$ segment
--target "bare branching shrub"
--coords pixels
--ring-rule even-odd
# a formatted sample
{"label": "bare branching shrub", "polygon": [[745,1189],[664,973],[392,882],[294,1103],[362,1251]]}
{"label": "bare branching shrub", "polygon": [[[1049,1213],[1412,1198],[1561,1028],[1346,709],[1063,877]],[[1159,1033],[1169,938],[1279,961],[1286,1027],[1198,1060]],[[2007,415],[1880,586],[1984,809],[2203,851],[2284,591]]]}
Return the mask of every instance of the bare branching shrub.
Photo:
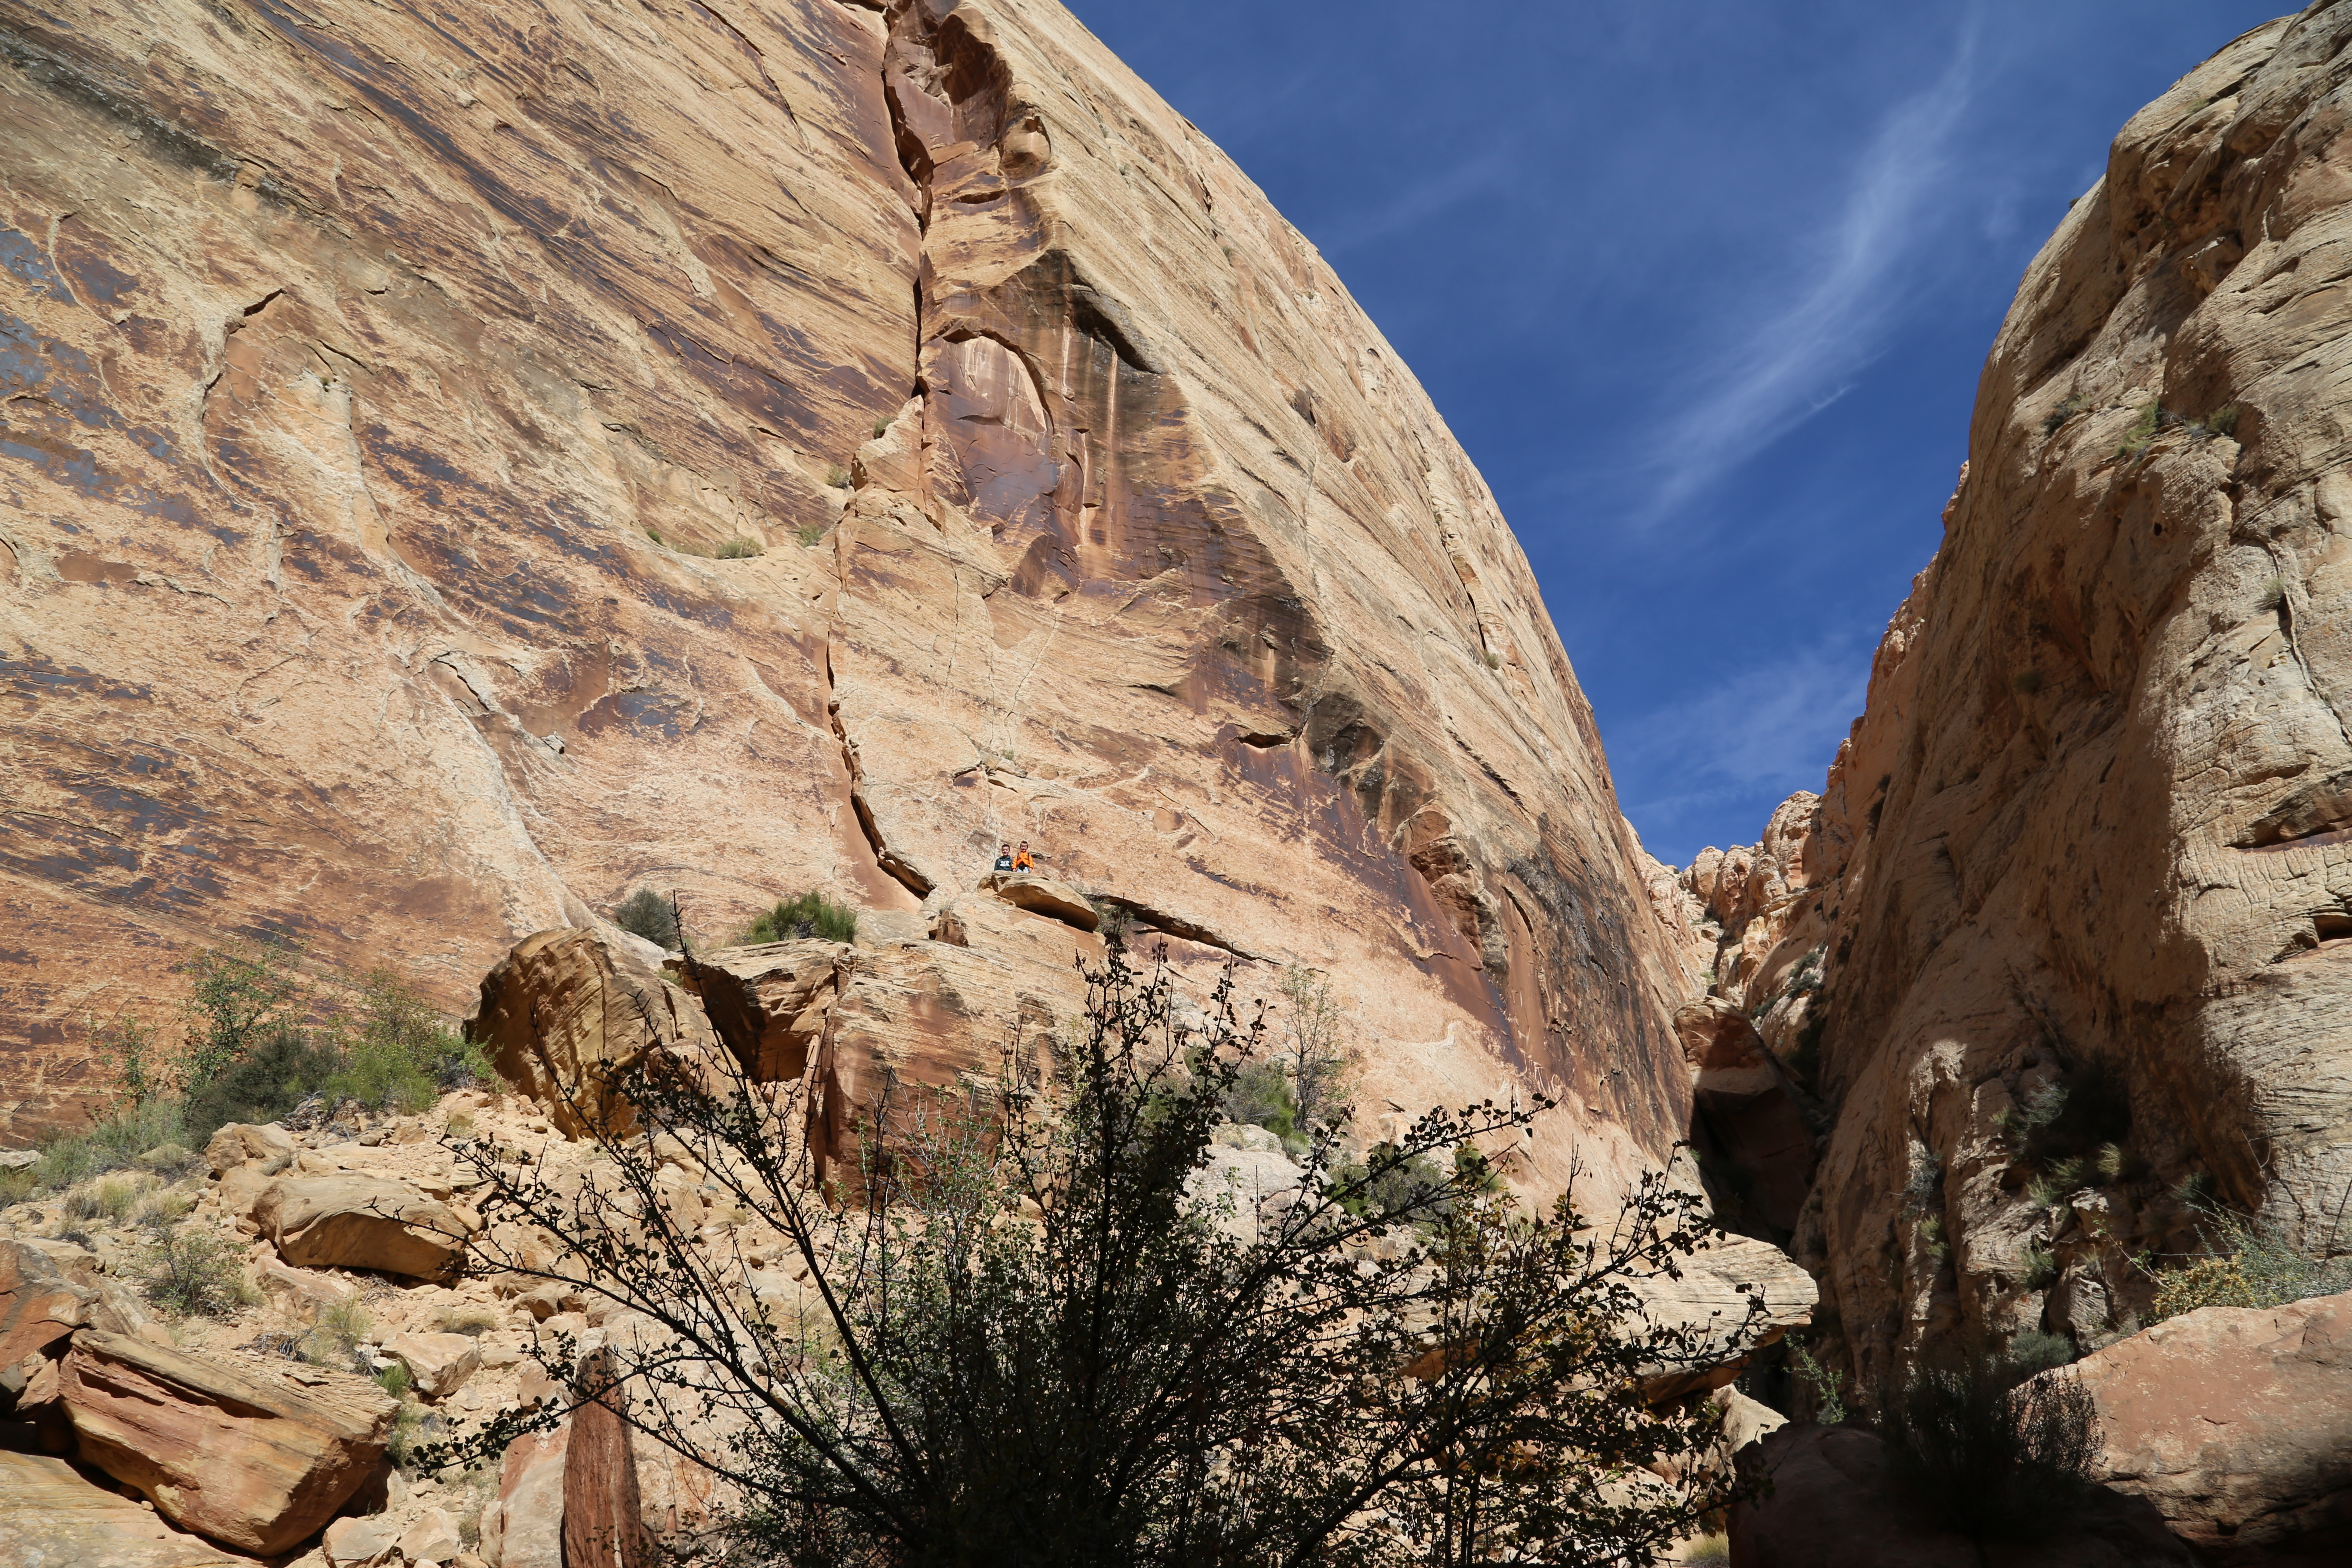
{"label": "bare branching shrub", "polygon": [[1896,1395],[1883,1399],[1882,1430],[1895,1483],[1914,1504],[1941,1526],[1978,1538],[2015,1536],[2049,1524],[2080,1494],[2101,1440],[2095,1404],[2076,1377],[2066,1371],[2049,1371],[2020,1382],[2023,1370],[2004,1358],[1977,1353],[1946,1365],[1921,1367]]}
{"label": "bare branching shrub", "polygon": [[2175,1267],[2157,1270],[2152,1321],[2159,1321],[2209,1306],[2267,1308],[2352,1289],[2352,1256],[2345,1256],[2344,1204],[2315,1235],[2300,1236],[2276,1222],[2237,1215],[2200,1192],[2190,1191],[2186,1201],[2201,1217],[2209,1240],[2207,1251]]}
{"label": "bare branching shrub", "polygon": [[[1637,1286],[1669,1274],[1715,1231],[1696,1197],[1645,1180],[1612,1220],[1592,1226],[1565,1197],[1546,1215],[1525,1213],[1454,1152],[1521,1135],[1535,1113],[1486,1107],[1429,1114],[1356,1163],[1336,1122],[1311,1138],[1298,1186],[1248,1204],[1210,1184],[1212,1134],[1242,1063],[1263,1055],[1263,1023],[1239,1021],[1230,973],[1203,1013],[1180,1009],[1165,970],[1139,975],[1116,942],[1090,980],[1087,1013],[1042,1059],[1009,1052],[996,1079],[926,1091],[891,1089],[864,1109],[864,1156],[850,1165],[807,1146],[811,1108],[798,1085],[751,1082],[730,1052],[689,1064],[649,1056],[612,1071],[601,1093],[573,1100],[602,1156],[562,1180],[480,1143],[457,1152],[481,1175],[483,1229],[467,1240],[474,1266],[606,1303],[604,1345],[587,1359],[565,1335],[543,1336],[534,1352],[572,1397],[538,1414],[513,1413],[422,1457],[433,1465],[473,1463],[591,1401],[708,1470],[723,1510],[712,1546],[746,1563],[915,1564],[1643,1563],[1690,1534],[1738,1484],[1702,1463],[1720,1424],[1704,1400],[1652,1407],[1643,1383],[1754,1345],[1762,1301],[1738,1321],[1663,1325],[1647,1317]],[[730,1230],[709,1216],[730,1209],[760,1222]]]}

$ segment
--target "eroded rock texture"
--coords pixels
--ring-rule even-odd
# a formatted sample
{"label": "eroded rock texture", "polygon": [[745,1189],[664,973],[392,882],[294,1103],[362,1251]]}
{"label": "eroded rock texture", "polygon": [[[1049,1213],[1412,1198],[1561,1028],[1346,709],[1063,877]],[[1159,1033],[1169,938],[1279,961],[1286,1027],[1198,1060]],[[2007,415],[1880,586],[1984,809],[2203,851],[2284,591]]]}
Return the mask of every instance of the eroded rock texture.
{"label": "eroded rock texture", "polygon": [[2077,203],[2030,269],[1990,355],[1941,551],[1894,621],[1874,668],[1867,709],[1819,796],[1792,799],[1762,845],[1693,867],[1683,889],[1715,917],[1720,992],[1757,1016],[1762,1037],[1837,1110],[1798,1237],[1863,1398],[1928,1342],[2046,1330],[2092,1346],[2142,1321],[2152,1282],[2130,1258],[2195,1245],[2178,1184],[2189,1178],[2320,1246],[2352,1173],[2352,445],[2343,428],[2352,327],[2352,5],[2322,5],[2246,35],[2194,71],[2123,128],[2103,181]]}
{"label": "eroded rock texture", "polygon": [[550,0],[492,6],[73,0],[0,6],[5,543],[6,1047],[13,1130],[63,1117],[88,1083],[82,1017],[171,992],[174,959],[228,932],[290,931],[327,963],[402,953],[455,1013],[478,973],[528,932],[590,925],[633,885],[678,890],[691,928],[718,943],[776,897],[823,886],[881,916],[971,888],[1001,839],[1031,839],[1050,870],[1218,962],[1228,952],[1328,969],[1373,1063],[1368,1092],[1409,1106],[1539,1086],[1571,1107],[1538,1159],[1563,1170],[1577,1122],[1602,1163],[1682,1132],[1687,1088],[1669,1018],[1687,983],[1615,805],[1591,722],[1517,542],[1424,395],[1312,249],[1214,148],[1045,0],[609,4]]}

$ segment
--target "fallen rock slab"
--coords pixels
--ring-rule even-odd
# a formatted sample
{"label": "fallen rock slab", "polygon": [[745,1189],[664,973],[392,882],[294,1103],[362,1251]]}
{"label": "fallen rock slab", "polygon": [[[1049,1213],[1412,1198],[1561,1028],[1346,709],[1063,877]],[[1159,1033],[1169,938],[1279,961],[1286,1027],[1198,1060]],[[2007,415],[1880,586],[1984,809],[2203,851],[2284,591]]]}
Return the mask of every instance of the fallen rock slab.
{"label": "fallen rock slab", "polygon": [[396,1563],[401,1556],[398,1534],[393,1523],[379,1517],[354,1517],[336,1520],[326,1528],[320,1550],[330,1568],[375,1568],[379,1564]]}
{"label": "fallen rock slab", "polygon": [[366,1268],[427,1280],[445,1279],[461,1261],[462,1238],[478,1227],[448,1207],[394,1181],[352,1174],[278,1178],[260,1195],[253,1215],[286,1262],[300,1267]]}
{"label": "fallen rock slab", "polygon": [[2115,1489],[2147,1498],[2178,1535],[2218,1565],[2292,1561],[2352,1562],[2352,1292],[2269,1309],[2207,1308],[2162,1322],[2093,1353],[2072,1368],[2097,1404],[2104,1443],[2094,1474]]}
{"label": "fallen rock slab", "polygon": [[68,1335],[82,1322],[86,1290],[67,1279],[45,1252],[12,1241],[0,1243],[0,1369],[14,1368],[26,1358]]}
{"label": "fallen rock slab", "polygon": [[1055,879],[1032,874],[992,873],[982,879],[982,887],[1001,900],[1018,908],[1063,921],[1088,933],[1096,931],[1101,922],[1093,906],[1079,890]]}
{"label": "fallen rock slab", "polygon": [[196,1537],[177,1530],[143,1506],[93,1485],[62,1458],[0,1451],[0,1558],[16,1568],[229,1568],[247,1561],[225,1554]]}
{"label": "fallen rock slab", "polygon": [[502,1568],[564,1568],[562,1530],[565,1493],[565,1460],[570,1431],[568,1425],[549,1433],[525,1434],[509,1445],[501,1462],[499,1500],[483,1513],[480,1555]]}
{"label": "fallen rock slab", "polygon": [[[1634,1282],[1654,1323],[1693,1330],[1706,1342],[1691,1364],[1653,1368],[1644,1378],[1644,1391],[1654,1402],[1731,1383],[1754,1352],[1780,1339],[1789,1329],[1808,1324],[1820,1295],[1812,1277],[1776,1247],[1747,1237],[1724,1235],[1679,1264],[1681,1279],[1654,1278]],[[1751,1300],[1761,1300],[1764,1310],[1750,1321]]]}
{"label": "fallen rock slab", "polygon": [[365,1378],[316,1369],[244,1364],[157,1346],[125,1335],[86,1330],[78,1333],[61,1368],[62,1396],[84,1460],[145,1494],[166,1519],[235,1549],[265,1555],[281,1552],[319,1530],[378,1468],[397,1408],[396,1402]]}

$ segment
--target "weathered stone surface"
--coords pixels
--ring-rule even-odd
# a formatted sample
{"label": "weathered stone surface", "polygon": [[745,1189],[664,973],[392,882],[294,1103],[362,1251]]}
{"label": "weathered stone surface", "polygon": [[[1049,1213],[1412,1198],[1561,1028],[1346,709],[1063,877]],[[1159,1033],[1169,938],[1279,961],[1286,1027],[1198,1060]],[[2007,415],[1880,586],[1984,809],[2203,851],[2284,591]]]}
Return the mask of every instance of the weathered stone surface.
{"label": "weathered stone surface", "polygon": [[1087,932],[1097,930],[1100,917],[1079,891],[1065,883],[1039,875],[991,873],[981,885],[1002,901],[1034,913],[1046,916]]}
{"label": "weathered stone surface", "polygon": [[1730,1560],[1735,1568],[2195,1568],[2196,1556],[2166,1531],[2162,1522],[2142,1500],[2096,1494],[2068,1518],[2040,1522],[2027,1540],[1977,1542],[1926,1525],[1892,1492],[1884,1447],[1876,1436],[1853,1427],[1791,1425],[1769,1433],[1741,1457],[1772,1479],[1769,1496],[1736,1506],[1730,1513]]}
{"label": "weathered stone surface", "polygon": [[2147,1498],[2176,1533],[2213,1563],[2319,1563],[2352,1560],[2352,1295],[2337,1295],[2266,1310],[2208,1308],[2168,1321],[2100,1350],[2072,1369],[2097,1403],[2104,1445],[2094,1473],[2115,1489]]}
{"label": "weathered stone surface", "polygon": [[[631,1429],[617,1410],[603,1403],[588,1403],[572,1413],[563,1462],[562,1530],[564,1568],[646,1568],[654,1561],[646,1533]],[[581,1389],[593,1399],[601,1392],[606,1400],[623,1397],[611,1389],[608,1352],[599,1351],[583,1359]]]}
{"label": "weathered stone surface", "polygon": [[300,929],[319,959],[354,971],[400,952],[446,1006],[519,939],[560,926],[589,930],[634,885],[677,891],[698,945],[810,887],[900,915],[982,873],[999,838],[1031,839],[1048,875],[1199,947],[1326,969],[1368,1053],[1367,1093],[1415,1108],[1541,1087],[1566,1102],[1534,1173],[1556,1185],[1573,1151],[1620,1169],[1683,1134],[1689,1094],[1668,1022],[1692,979],[1650,900],[1584,704],[1517,542],[1429,401],[1323,261],[1234,167],[1057,5],[1038,0],[891,6],[786,0],[761,10],[394,7],[335,0],[234,22],[154,0],[64,0],[17,25],[0,97],[21,387],[5,414],[15,748],[0,757],[0,789],[20,805],[4,913],[33,963],[1,1028],[15,1135],[95,1099],[80,1016],[152,993],[168,955],[236,930]]}
{"label": "weathered stone surface", "polygon": [[821,1039],[826,1016],[839,994],[841,976],[854,952],[846,944],[812,939],[724,950],[673,960],[669,967],[699,1001],[714,1029],[753,1078],[764,1082],[796,1081],[804,1074],[810,1054]]}
{"label": "weathered stone surface", "polygon": [[61,1368],[63,1395],[83,1459],[143,1492],[170,1521],[236,1549],[264,1554],[282,1552],[319,1530],[377,1468],[396,1408],[396,1403],[365,1378],[308,1368],[281,1369],[187,1353],[115,1334],[86,1330],[78,1333]]}
{"label": "weathered stone surface", "polygon": [[218,1128],[207,1143],[204,1154],[215,1178],[249,1163],[285,1165],[292,1163],[299,1151],[291,1134],[279,1124],[257,1125],[232,1123]]}
{"label": "weathered stone surface", "polygon": [[468,1037],[488,1048],[500,1072],[545,1107],[550,1121],[569,1136],[583,1135],[593,1121],[605,1118],[616,1131],[632,1127],[634,1112],[610,1099],[606,1075],[656,1050],[688,1067],[703,1060],[718,1047],[708,1020],[696,1000],[641,962],[627,947],[588,931],[554,928],[525,938],[481,980],[478,1009],[465,1025]]}
{"label": "weathered stone surface", "polygon": [[401,1534],[397,1546],[404,1557],[411,1565],[451,1563],[461,1554],[462,1547],[457,1524],[442,1510],[428,1510],[413,1521]]}
{"label": "weathered stone surface", "polygon": [[[1687,1258],[1677,1258],[1681,1279],[1650,1279],[1637,1284],[1652,1322],[1697,1330],[1723,1353],[1700,1367],[1661,1369],[1646,1378],[1644,1387],[1653,1399],[1664,1399],[1697,1390],[1720,1387],[1735,1378],[1753,1351],[1780,1340],[1789,1329],[1808,1324],[1819,1296],[1812,1279],[1776,1247],[1742,1236],[1723,1237]],[[1764,1310],[1759,1315],[1751,1310],[1750,1300],[1761,1300]]]}
{"label": "weathered stone surface", "polygon": [[68,1280],[44,1253],[13,1241],[0,1240],[0,1369],[11,1368],[72,1332],[83,1321],[83,1304],[87,1292]]}
{"label": "weathered stone surface", "polygon": [[1675,1022],[1693,1079],[1693,1141],[1708,1158],[1708,1168],[1721,1171],[1718,1211],[1762,1223],[1775,1239],[1785,1240],[1794,1228],[1808,1192],[1813,1163],[1814,1136],[1801,1093],[1787,1068],[1769,1051],[1752,1023],[1738,1007],[1719,996],[1708,996],[1678,1010]]}
{"label": "weathered stone surface", "polygon": [[223,1568],[250,1561],[224,1553],[200,1539],[177,1530],[141,1504],[92,1485],[61,1458],[0,1451],[0,1554],[14,1568]]}
{"label": "weathered stone surface", "polygon": [[455,1392],[479,1368],[481,1349],[478,1339],[465,1334],[413,1331],[394,1334],[383,1342],[383,1350],[408,1368],[414,1385],[425,1399],[438,1401]]}
{"label": "weathered stone surface", "polygon": [[[1882,1387],[1925,1345],[2056,1331],[2088,1348],[2145,1321],[2151,1286],[2130,1258],[2191,1249],[2193,1225],[2171,1193],[2189,1175],[2293,1233],[2352,1186],[2352,556],[2342,543],[2352,504],[2342,384],[2352,365],[2352,297],[2335,283],[2352,229],[2345,93],[2352,56],[2352,7],[2326,4],[2253,30],[2195,69],[2123,127],[2101,180],[2071,211],[2027,272],[1980,382],[1968,464],[1945,516],[1945,540],[1879,648],[1864,712],[1819,796],[1792,798],[1760,847],[1695,864],[1685,882],[1724,925],[1718,984],[1790,1060],[1817,1036],[1820,1095],[1841,1108],[1794,1247],[1822,1279],[1832,1362]],[[2128,1110],[2086,1145],[2027,1164],[2001,1120],[2039,1092],[2090,1084],[2104,1067]]]}
{"label": "weathered stone surface", "polygon": [[327,1526],[321,1543],[321,1552],[331,1568],[375,1568],[382,1564],[397,1562],[401,1554],[398,1532],[388,1520],[369,1516],[338,1519]]}
{"label": "weathered stone surface", "polygon": [[564,1568],[562,1530],[566,1449],[571,1433],[568,1423],[551,1433],[530,1434],[514,1440],[501,1460],[499,1499],[483,1513],[481,1555],[496,1568]]}
{"label": "weathered stone surface", "polygon": [[472,1220],[395,1181],[352,1174],[275,1178],[256,1204],[253,1215],[286,1262],[299,1267],[373,1269],[425,1279],[445,1279],[462,1260],[463,1239],[477,1227]]}

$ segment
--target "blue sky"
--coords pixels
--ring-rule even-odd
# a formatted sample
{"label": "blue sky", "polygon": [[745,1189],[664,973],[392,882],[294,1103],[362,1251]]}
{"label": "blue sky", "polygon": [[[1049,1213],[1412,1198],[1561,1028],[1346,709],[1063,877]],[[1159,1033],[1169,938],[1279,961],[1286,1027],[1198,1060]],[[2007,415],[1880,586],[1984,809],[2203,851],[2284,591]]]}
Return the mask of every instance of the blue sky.
{"label": "blue sky", "polygon": [[1626,812],[1654,854],[1685,864],[1702,845],[1754,841],[1780,798],[1819,784],[1861,700],[1876,638],[1937,542],[1983,358],[2024,267],[2074,198],[2094,183],[2122,121],[2227,40],[2286,8],[2273,0],[2019,0],[1889,5],[1884,0],[1654,0],[1501,5],[1423,0],[1067,0],[1080,18],[1236,161],[1323,253],[1418,375],[1503,502],[1596,711]]}

